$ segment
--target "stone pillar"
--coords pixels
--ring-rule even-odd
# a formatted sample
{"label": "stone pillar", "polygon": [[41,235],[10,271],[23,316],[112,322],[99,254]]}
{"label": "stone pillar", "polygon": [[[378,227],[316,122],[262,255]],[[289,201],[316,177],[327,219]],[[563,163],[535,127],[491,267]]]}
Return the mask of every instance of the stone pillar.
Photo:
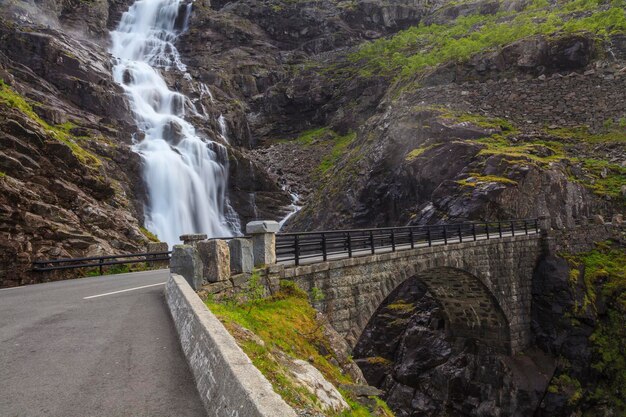
{"label": "stone pillar", "polygon": [[170,272],[176,274],[183,276],[194,290],[198,290],[203,284],[203,264],[196,247],[191,245],[175,245],[170,260]]}
{"label": "stone pillar", "polygon": [[197,242],[196,247],[203,265],[202,275],[205,282],[210,282],[227,281],[231,277],[230,262],[230,253],[228,244],[224,240],[214,239]]}
{"label": "stone pillar", "polygon": [[238,273],[251,274],[254,266],[253,242],[249,239],[243,238],[237,238],[229,240],[230,258],[230,267],[232,273]]}
{"label": "stone pillar", "polygon": [[252,235],[254,266],[268,265],[276,263],[275,236],[279,229],[279,224],[274,221],[254,221],[246,224],[246,233]]}

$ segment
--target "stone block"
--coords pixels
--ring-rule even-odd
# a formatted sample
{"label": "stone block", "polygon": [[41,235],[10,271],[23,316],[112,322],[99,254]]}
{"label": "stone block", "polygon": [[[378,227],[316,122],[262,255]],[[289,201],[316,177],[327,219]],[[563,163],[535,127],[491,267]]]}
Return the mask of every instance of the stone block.
{"label": "stone block", "polygon": [[258,234],[273,233],[277,233],[280,228],[279,224],[275,221],[255,221],[249,222],[246,226],[246,234]]}
{"label": "stone block", "polygon": [[230,254],[228,245],[225,240],[213,239],[211,240],[197,242],[197,248],[200,258],[203,263],[203,270],[202,274],[205,281],[210,282],[216,282],[230,280]]}
{"label": "stone block", "polygon": [[169,248],[168,249],[168,244],[165,242],[149,242],[147,245],[146,252],[149,253],[167,252]]}
{"label": "stone block", "polygon": [[614,215],[613,215],[611,223],[615,226],[618,226],[623,224],[624,222],[623,215],[621,214],[616,214]]}
{"label": "stone block", "polygon": [[202,241],[207,239],[207,235],[205,234],[184,234],[179,237],[179,239],[184,242],[182,243],[185,245],[195,245],[197,242]]}
{"label": "stone block", "polygon": [[251,274],[254,267],[254,259],[253,244],[250,239],[242,238],[229,240],[230,258],[230,267],[232,273],[242,273]]}
{"label": "stone block", "polygon": [[[146,251],[148,253],[160,253],[167,252],[169,249],[167,242],[150,242],[147,244]],[[160,265],[167,268],[168,262],[167,260],[163,261],[153,261],[154,258],[161,258],[167,255],[147,255],[146,258],[148,265],[152,267]]]}
{"label": "stone block", "polygon": [[232,274],[231,279],[233,286],[240,288],[248,287],[247,286],[247,284],[250,278],[250,274],[245,274],[241,273],[243,274],[239,274],[233,275]]}
{"label": "stone block", "polygon": [[254,266],[268,265],[276,263],[275,242],[275,233],[261,233],[259,234],[254,234],[252,238],[253,250]]}
{"label": "stone block", "polygon": [[175,245],[170,260],[170,269],[172,274],[177,274],[183,276],[185,279],[194,290],[197,290],[201,288],[204,282],[203,277],[203,264],[196,248],[190,245]]}

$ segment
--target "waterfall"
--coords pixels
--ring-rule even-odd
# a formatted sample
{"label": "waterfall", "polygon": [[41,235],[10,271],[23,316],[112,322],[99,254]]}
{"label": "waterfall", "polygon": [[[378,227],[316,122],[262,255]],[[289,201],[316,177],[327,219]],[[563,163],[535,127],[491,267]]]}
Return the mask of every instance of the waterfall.
{"label": "waterfall", "polygon": [[143,139],[135,143],[133,149],[142,156],[144,167],[143,176],[148,192],[148,201],[146,207],[146,227],[162,240],[172,245],[178,243],[180,235],[188,233],[205,233],[210,236],[230,236],[238,232],[238,220],[227,200],[226,191],[228,171],[226,149],[216,143],[200,138],[191,124],[185,120],[186,107],[195,112],[195,108],[189,99],[182,94],[169,89],[160,71],[177,70],[185,77],[190,78],[174,44],[176,37],[188,24],[191,4],[183,4],[181,0],[137,0],[123,15],[117,30],[111,32],[112,46],[110,51],[117,61],[113,69],[113,79],[123,87],[129,98],[136,122],[143,133]]}

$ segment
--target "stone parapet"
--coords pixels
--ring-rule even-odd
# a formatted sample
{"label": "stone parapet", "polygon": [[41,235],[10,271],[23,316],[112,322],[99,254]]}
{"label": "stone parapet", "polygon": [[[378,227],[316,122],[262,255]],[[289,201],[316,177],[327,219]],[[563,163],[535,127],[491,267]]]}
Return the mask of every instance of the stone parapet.
{"label": "stone parapet", "polygon": [[296,413],[273,389],[271,384],[252,363],[221,323],[202,302],[184,278],[173,273],[166,285],[165,292],[166,300],[181,342],[182,348],[194,377],[200,396],[209,415],[219,417],[296,417]]}

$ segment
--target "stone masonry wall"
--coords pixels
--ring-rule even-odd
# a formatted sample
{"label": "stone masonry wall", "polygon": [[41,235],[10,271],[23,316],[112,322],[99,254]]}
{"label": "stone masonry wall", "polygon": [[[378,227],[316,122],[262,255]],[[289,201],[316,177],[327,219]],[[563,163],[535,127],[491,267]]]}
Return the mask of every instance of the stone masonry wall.
{"label": "stone masonry wall", "polygon": [[[531,281],[533,270],[542,253],[541,236],[529,235],[416,249],[320,263],[297,267],[273,265],[266,269],[270,283],[281,279],[292,279],[302,288],[309,291],[314,287],[321,289],[325,296],[321,309],[329,318],[333,326],[353,346],[379,305],[399,284],[412,277],[421,277],[434,295],[438,294],[452,323],[460,321],[460,312],[473,308],[490,308],[490,313],[473,325],[467,324],[476,330],[475,337],[484,337],[493,343],[515,352],[525,349],[530,340]],[[453,305],[451,300],[446,300],[443,294],[454,287],[456,282],[455,295],[459,305]],[[499,335],[500,340],[492,340],[503,323],[508,323],[508,332]],[[460,274],[440,272],[459,270],[465,272]],[[468,275],[475,278],[472,282],[466,280]],[[468,329],[457,329],[462,333]]]}

